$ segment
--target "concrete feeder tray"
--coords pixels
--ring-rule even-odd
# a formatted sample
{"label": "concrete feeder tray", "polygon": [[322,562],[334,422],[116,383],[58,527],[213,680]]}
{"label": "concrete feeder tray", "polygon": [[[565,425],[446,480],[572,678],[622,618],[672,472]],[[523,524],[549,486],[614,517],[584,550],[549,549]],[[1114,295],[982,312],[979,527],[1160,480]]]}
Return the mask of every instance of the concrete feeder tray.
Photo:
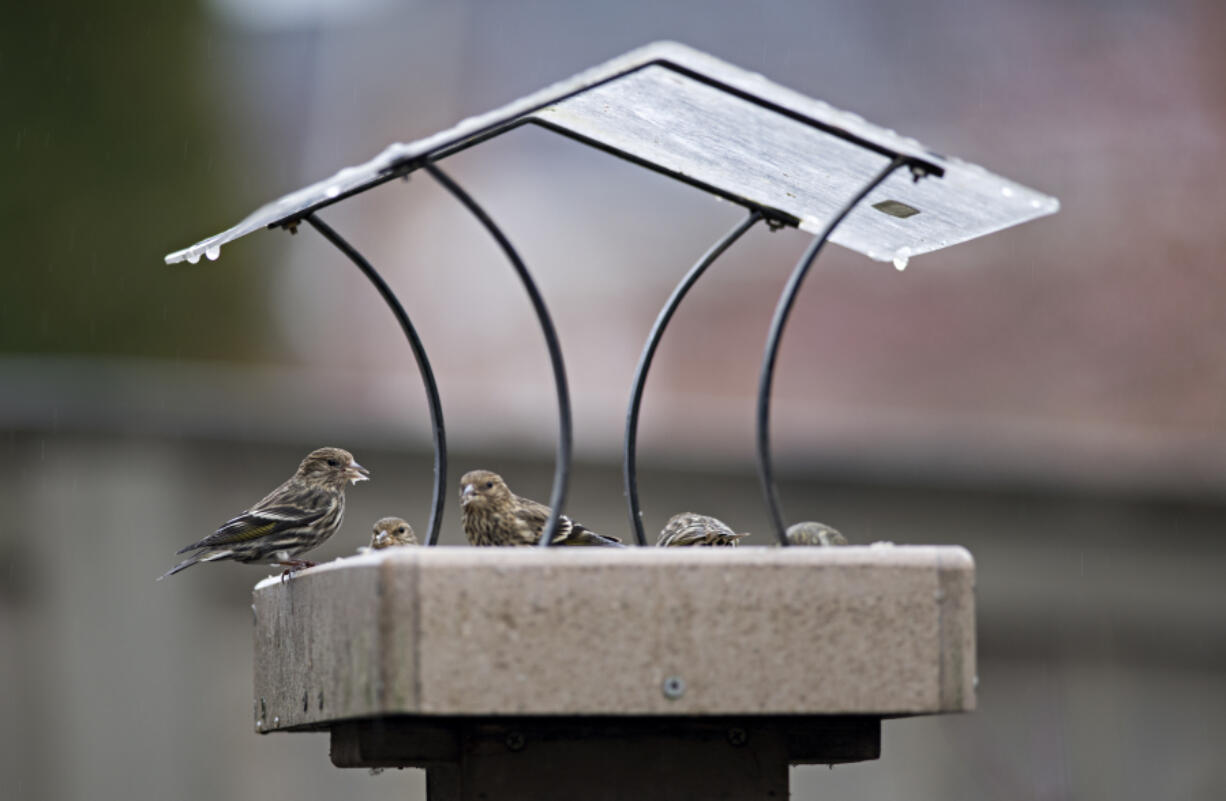
{"label": "concrete feeder tray", "polygon": [[904,547],[671,549],[399,548],[323,564],[284,582],[270,577],[255,588],[255,724],[257,731],[331,731],[333,763],[343,767],[413,766],[426,768],[438,799],[454,781],[467,788],[514,785],[532,797],[564,797],[562,773],[591,790],[591,783],[625,792],[664,778],[674,787],[741,787],[764,798],[771,787],[786,793],[788,764],[852,762],[879,757],[881,718],[969,711],[975,706],[974,565],[968,552],[957,546]]}

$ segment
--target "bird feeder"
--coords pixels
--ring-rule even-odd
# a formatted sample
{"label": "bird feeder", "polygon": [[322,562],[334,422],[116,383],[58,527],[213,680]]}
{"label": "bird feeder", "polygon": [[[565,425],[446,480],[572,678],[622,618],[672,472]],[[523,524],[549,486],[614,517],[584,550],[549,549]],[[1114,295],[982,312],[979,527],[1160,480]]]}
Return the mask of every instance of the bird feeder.
{"label": "bird feeder", "polygon": [[[974,707],[973,560],[961,547],[900,547],[683,549],[458,549],[429,547],[381,551],[314,568],[285,583],[267,580],[256,588],[256,730],[329,730],[337,766],[425,766],[430,798],[786,797],[788,765],[856,761],[878,757],[881,718],[968,711]],[[697,261],[668,299],[649,334],[632,383],[624,440],[624,477],[632,540],[646,546],[638,499],[635,441],[642,393],[656,348],[677,306],[711,263],[755,224],[796,227],[815,235],[783,290],[767,335],[757,395],[757,466],[774,534],[786,546],[784,517],[774,483],[770,446],[770,402],[777,351],[796,293],[827,239],[902,269],[911,258],[1057,211],[1057,200],[680,44],[656,42],[424,139],[391,145],[374,158],[267,204],[230,229],[165,257],[168,263],[218,258],[221,246],[262,228],[315,227],[371,280],[398,319],[420,368],[432,422],[435,483],[425,545],[436,545],[448,481],[443,413],[426,351],[402,304],[372,265],[319,215],[325,207],[420,170],[444,186],[493,236],[518,274],[540,323],[553,366],[559,425],[550,517],[540,543],[548,548],[565,505],[571,462],[571,412],[562,353],[544,300],[507,235],[439,165],[447,157],[525,124],[541,126],[743,206],[746,216]]]}

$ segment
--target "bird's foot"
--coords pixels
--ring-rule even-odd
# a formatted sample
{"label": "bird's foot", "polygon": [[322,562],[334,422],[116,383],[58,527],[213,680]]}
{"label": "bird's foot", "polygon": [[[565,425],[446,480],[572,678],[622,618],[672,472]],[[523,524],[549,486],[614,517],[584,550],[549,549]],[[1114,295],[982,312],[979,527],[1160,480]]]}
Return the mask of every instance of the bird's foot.
{"label": "bird's foot", "polygon": [[316,566],[316,563],[308,560],[303,560],[292,559],[288,560],[282,560],[275,563],[286,568],[281,575],[281,582],[285,583],[289,577],[299,570]]}

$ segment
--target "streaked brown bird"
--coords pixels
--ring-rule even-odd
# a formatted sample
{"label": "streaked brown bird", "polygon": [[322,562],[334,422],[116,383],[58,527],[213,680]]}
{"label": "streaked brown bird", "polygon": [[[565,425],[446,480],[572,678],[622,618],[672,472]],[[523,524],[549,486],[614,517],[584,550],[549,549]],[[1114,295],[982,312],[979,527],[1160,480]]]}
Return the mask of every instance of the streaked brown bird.
{"label": "streaked brown bird", "polygon": [[268,561],[287,568],[287,572],[313,566],[313,562],[293,558],[322,544],[340,527],[344,514],[346,481],[355,483],[369,479],[369,473],[347,450],[326,446],[314,451],[304,458],[293,476],[249,509],[225,523],[209,536],[180,550],[179,554],[195,551],[188,558],[171,568],[159,580],[199,563],[227,559],[246,563]]}
{"label": "streaked brown bird", "polygon": [[813,546],[841,546],[849,544],[846,538],[839,532],[833,528],[819,522],[811,521],[805,521],[790,526],[785,533],[790,545]]}
{"label": "streaked brown bird", "polygon": [[401,518],[392,516],[382,518],[374,523],[370,548],[377,550],[397,546],[413,546],[419,544],[411,525]]}
{"label": "streaked brown bird", "polygon": [[[469,543],[475,546],[528,546],[538,544],[551,511],[549,507],[538,502],[515,495],[498,474],[485,470],[475,470],[467,473],[460,479],[462,524]],[[618,539],[594,532],[562,514],[551,545],[624,547]]]}
{"label": "streaked brown bird", "polygon": [[738,533],[717,518],[689,512],[674,515],[661,531],[656,544],[659,547],[681,547],[694,546],[703,547],[724,546],[735,547],[740,539],[747,537],[748,533]]}

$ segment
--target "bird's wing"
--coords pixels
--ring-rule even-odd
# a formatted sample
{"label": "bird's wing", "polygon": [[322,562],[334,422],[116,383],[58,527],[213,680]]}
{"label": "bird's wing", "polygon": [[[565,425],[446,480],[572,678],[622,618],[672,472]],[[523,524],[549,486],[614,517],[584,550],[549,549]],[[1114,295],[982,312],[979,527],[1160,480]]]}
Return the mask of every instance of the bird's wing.
{"label": "bird's wing", "polygon": [[598,533],[589,529],[565,515],[559,517],[558,528],[552,542],[560,545],[581,546],[620,546],[622,542],[618,538]]}
{"label": "bird's wing", "polygon": [[[531,532],[533,541],[539,541],[551,512],[550,508],[538,502],[525,498],[514,496],[513,509],[514,516],[524,529]],[[554,540],[560,539],[565,529],[569,527],[569,520],[564,517],[559,519],[559,525]]]}
{"label": "bird's wing", "polygon": [[181,549],[179,553],[205,548],[245,542],[258,538],[270,536],[285,530],[309,525],[326,515],[338,499],[334,495],[317,489],[303,490],[285,485],[252,508],[224,523],[212,534],[198,542]]}
{"label": "bird's wing", "polygon": [[[620,540],[593,532],[565,515],[560,515],[558,522],[558,526],[551,544],[564,545],[598,545],[615,546],[620,545]],[[551,511],[549,507],[538,502],[517,496],[516,515],[524,524],[531,528],[535,540],[539,542]]]}
{"label": "bird's wing", "polygon": [[563,516],[564,521],[569,524],[565,537],[561,536],[562,532],[560,525],[558,536],[554,539],[562,545],[589,546],[624,547],[620,539],[612,536],[600,534],[585,527],[581,524],[576,523]]}

